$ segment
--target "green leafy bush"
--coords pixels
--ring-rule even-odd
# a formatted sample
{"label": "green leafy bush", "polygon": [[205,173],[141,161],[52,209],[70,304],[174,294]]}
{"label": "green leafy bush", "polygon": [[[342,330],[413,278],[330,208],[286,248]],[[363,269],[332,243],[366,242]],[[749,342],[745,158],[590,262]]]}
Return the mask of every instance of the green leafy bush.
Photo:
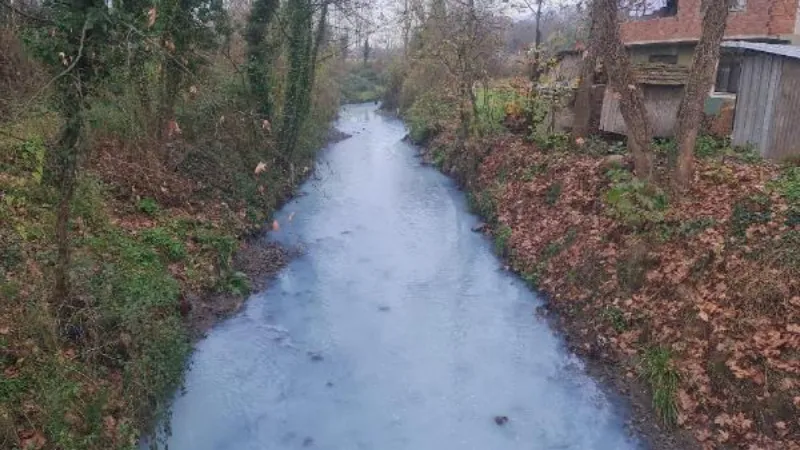
{"label": "green leafy bush", "polygon": [[157,202],[151,198],[147,197],[140,200],[137,205],[138,210],[150,216],[155,216],[159,212],[160,208]]}
{"label": "green leafy bush", "polygon": [[666,194],[658,187],[636,178],[628,170],[614,169],[607,173],[612,182],[605,198],[608,213],[611,217],[620,221],[632,228],[641,229],[663,222],[665,212],[668,206],[668,199]]}

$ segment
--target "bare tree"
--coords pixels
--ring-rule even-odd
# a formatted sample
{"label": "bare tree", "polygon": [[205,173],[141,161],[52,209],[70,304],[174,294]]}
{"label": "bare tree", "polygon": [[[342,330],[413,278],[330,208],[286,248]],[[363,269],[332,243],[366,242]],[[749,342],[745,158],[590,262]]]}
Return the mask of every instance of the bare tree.
{"label": "bare tree", "polygon": [[703,103],[713,84],[714,76],[720,53],[720,45],[724,35],[729,8],[730,0],[707,0],[702,3],[704,12],[701,37],[694,54],[692,67],[677,114],[676,137],[679,153],[674,180],[678,187],[684,189],[690,185],[694,169],[694,150],[702,116]]}

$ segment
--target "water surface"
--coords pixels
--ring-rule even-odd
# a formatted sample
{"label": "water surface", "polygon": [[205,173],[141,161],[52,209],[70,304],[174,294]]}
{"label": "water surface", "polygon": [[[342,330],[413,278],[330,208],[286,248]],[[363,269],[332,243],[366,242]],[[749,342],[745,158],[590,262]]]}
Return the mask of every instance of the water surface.
{"label": "water surface", "polygon": [[[420,165],[414,148],[401,141],[406,132],[402,122],[376,114],[372,105],[345,107],[337,127],[354,136],[329,148],[320,156],[315,178],[302,188],[306,194],[289,203],[277,217],[282,229],[270,237],[305,249],[266,291],[253,297],[240,315],[217,326],[196,350],[184,393],[174,401],[170,450],[274,450],[308,448],[336,450],[372,449],[381,450],[624,449],[638,447],[625,431],[623,414],[596,385],[545,322],[534,315],[534,308],[542,302],[517,279],[503,270],[486,239],[470,230],[478,220],[468,213],[463,194],[441,173]],[[496,415],[510,419],[503,427],[495,423]]]}

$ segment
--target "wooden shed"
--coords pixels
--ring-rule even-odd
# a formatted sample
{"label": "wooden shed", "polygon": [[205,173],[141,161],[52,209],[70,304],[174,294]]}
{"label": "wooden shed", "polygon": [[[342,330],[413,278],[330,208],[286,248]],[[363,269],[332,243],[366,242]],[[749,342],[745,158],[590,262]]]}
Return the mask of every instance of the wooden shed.
{"label": "wooden shed", "polygon": [[788,45],[733,41],[722,43],[723,47],[729,51],[735,51],[741,55],[742,70],[739,83],[732,139],[734,145],[752,145],[763,157],[777,160],[800,154],[800,47]]}
{"label": "wooden shed", "polygon": [[[640,84],[645,100],[645,105],[655,137],[672,137],[678,109],[682,98],[684,86],[688,78],[689,68],[683,66],[660,63],[643,63],[634,66],[634,76]],[[617,94],[609,87],[605,92],[600,120],[600,129],[607,132],[622,134],[626,134],[626,126],[620,110]]]}

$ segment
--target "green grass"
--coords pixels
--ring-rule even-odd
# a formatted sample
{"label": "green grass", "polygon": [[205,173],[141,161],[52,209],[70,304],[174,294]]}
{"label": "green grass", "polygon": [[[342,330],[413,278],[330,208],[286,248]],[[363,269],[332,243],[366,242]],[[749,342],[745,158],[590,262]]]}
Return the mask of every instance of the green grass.
{"label": "green grass", "polygon": [[142,212],[152,217],[156,215],[160,210],[158,203],[153,199],[148,197],[140,200],[137,205],[137,209]]}
{"label": "green grass", "polygon": [[601,313],[602,317],[618,332],[625,332],[628,328],[628,324],[624,317],[623,313],[619,308],[612,306],[606,306]]}
{"label": "green grass", "polygon": [[672,362],[672,355],[670,351],[662,347],[654,347],[646,350],[641,357],[640,366],[641,374],[651,388],[653,397],[653,406],[659,418],[665,425],[672,426],[677,422],[677,411],[676,396],[680,377]]}
{"label": "green grass", "polygon": [[509,246],[509,241],[512,235],[512,229],[505,225],[501,225],[496,231],[494,235],[494,249],[497,254],[504,257],[507,253]]}

